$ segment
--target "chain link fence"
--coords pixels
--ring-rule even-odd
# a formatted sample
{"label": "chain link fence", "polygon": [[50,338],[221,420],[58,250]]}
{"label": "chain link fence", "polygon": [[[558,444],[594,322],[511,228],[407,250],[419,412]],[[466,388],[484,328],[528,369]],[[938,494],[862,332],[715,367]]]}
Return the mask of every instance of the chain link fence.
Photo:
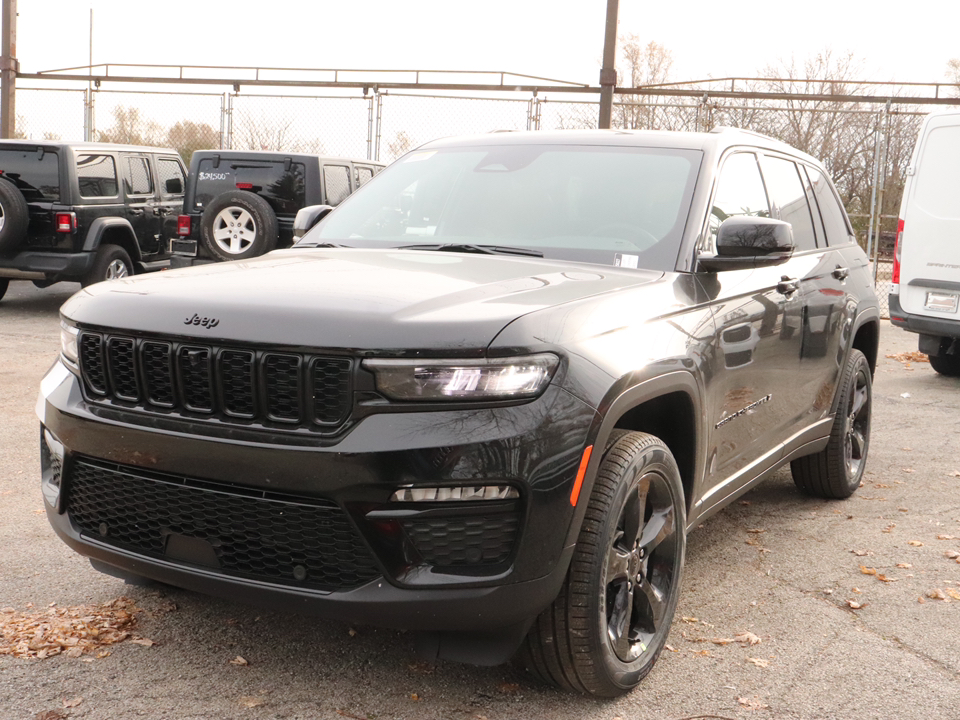
{"label": "chain link fence", "polygon": [[[558,91],[550,96],[515,92],[479,92],[474,96],[378,91],[376,87],[366,89],[363,96],[314,96],[304,87],[283,95],[239,93],[165,92],[17,87],[17,136],[39,140],[91,140],[174,147],[188,163],[193,150],[217,148],[280,150],[392,161],[411,149],[437,137],[498,131],[587,129],[597,127],[598,104]],[[885,310],[889,285],[889,263],[893,249],[901,194],[911,153],[923,115],[935,108],[870,101],[838,101],[836,96],[798,96],[798,100],[762,100],[745,91],[741,96],[713,98],[708,94],[619,95],[612,111],[615,128],[685,131],[707,131],[716,126],[736,127],[775,137],[822,160],[835,182],[862,244],[874,263],[877,291]]]}

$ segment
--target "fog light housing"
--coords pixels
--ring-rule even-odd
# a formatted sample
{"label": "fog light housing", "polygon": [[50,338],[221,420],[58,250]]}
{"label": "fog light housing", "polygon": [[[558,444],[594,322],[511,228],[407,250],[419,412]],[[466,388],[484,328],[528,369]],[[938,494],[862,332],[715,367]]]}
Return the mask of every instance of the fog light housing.
{"label": "fog light housing", "polygon": [[59,442],[51,432],[45,428],[41,428],[41,487],[44,500],[53,508],[57,509],[60,494],[62,470],[64,462],[65,452],[63,444]]}
{"label": "fog light housing", "polygon": [[406,487],[396,490],[390,498],[391,502],[440,502],[461,501],[512,500],[520,498],[516,488],[508,485],[486,485],[484,486],[466,486]]}

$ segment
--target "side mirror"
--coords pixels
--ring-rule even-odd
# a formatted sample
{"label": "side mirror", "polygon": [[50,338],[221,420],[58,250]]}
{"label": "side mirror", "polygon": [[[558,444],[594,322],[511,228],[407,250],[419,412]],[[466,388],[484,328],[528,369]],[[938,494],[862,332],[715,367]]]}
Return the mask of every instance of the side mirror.
{"label": "side mirror", "polygon": [[165,190],[166,194],[183,194],[183,185],[180,178],[170,178],[165,181]]}
{"label": "side mirror", "polygon": [[698,269],[710,272],[773,266],[786,262],[792,255],[795,249],[791,224],[782,221],[768,218],[745,216],[734,216],[724,221],[719,228],[716,243],[718,253],[714,256],[702,256],[698,258]]}
{"label": "side mirror", "polygon": [[299,210],[295,218],[293,235],[295,241],[299,239],[304,235],[330,212],[335,208],[329,205],[314,205],[312,206],[307,206]]}

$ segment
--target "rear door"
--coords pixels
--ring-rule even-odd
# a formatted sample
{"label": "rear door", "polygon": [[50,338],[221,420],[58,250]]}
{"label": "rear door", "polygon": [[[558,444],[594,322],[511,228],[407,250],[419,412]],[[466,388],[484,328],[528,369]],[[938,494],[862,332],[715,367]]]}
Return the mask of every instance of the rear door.
{"label": "rear door", "polygon": [[133,228],[144,259],[148,260],[160,254],[162,249],[161,234],[161,219],[150,155],[138,153],[134,154],[122,153],[120,159],[124,192],[126,199],[126,216]]}
{"label": "rear door", "polygon": [[960,114],[947,114],[942,116],[932,115],[926,123],[914,162],[914,174],[904,203],[903,232],[901,241],[900,304],[907,313],[960,321],[960,313],[954,300],[960,295]]}
{"label": "rear door", "polygon": [[164,252],[170,251],[170,241],[177,237],[177,218],[183,206],[183,200],[185,181],[185,172],[178,156],[155,155],[158,194],[159,198],[158,206],[160,221],[161,245]]}

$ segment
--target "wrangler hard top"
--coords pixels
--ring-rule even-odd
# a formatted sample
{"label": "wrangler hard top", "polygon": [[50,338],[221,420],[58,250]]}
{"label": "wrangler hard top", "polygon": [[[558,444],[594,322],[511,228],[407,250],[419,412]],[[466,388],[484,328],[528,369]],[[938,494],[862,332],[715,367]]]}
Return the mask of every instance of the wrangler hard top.
{"label": "wrangler hard top", "polygon": [[293,239],[293,224],[298,210],[309,205],[335,206],[379,172],[385,165],[375,161],[275,151],[231,150],[208,150],[193,153],[180,224],[181,241],[174,247],[178,255],[206,257],[215,260],[235,260],[258,256],[275,248],[290,245]]}
{"label": "wrangler hard top", "polygon": [[11,279],[31,280],[41,288],[59,281],[75,281],[85,285],[169,266],[170,241],[176,237],[177,214],[182,204],[185,170],[178,153],[171,149],[113,144],[3,140],[0,144],[0,298],[4,294]]}

